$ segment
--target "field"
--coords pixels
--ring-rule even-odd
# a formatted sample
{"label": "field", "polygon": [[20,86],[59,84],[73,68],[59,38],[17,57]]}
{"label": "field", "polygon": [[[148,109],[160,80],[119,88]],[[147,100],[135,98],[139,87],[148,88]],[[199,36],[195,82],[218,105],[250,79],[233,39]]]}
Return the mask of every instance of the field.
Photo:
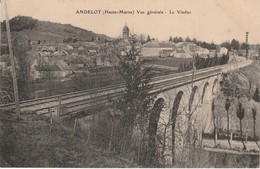
{"label": "field", "polygon": [[168,66],[173,67],[177,67],[182,63],[187,63],[191,61],[193,59],[191,58],[158,58],[154,59],[151,59],[147,60],[147,64]]}

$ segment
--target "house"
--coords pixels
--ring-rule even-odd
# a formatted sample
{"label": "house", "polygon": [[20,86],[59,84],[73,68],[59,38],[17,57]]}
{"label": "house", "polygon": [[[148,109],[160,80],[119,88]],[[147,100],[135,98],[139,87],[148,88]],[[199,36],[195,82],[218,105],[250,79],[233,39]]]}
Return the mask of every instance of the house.
{"label": "house", "polygon": [[192,58],[192,54],[190,52],[186,52],[183,48],[178,48],[173,52],[173,56],[177,58]]}
{"label": "house", "polygon": [[147,42],[141,46],[143,47],[141,48],[160,48],[160,45],[158,40],[153,40],[151,41]]}
{"label": "house", "polygon": [[40,76],[40,72],[36,70],[36,68],[39,64],[38,60],[36,59],[38,58],[33,58],[29,60],[30,64],[30,77],[34,80],[42,78]]}
{"label": "house", "polygon": [[72,73],[72,69],[67,65],[67,63],[62,60],[52,59],[47,57],[41,58],[37,57],[39,58],[34,58],[30,59],[30,77],[34,80],[38,79],[47,78],[47,76],[61,77],[65,77]]}
{"label": "house", "polygon": [[225,55],[227,55],[228,51],[228,49],[224,47],[221,47],[219,50],[220,56]]}
{"label": "house", "polygon": [[159,57],[161,54],[161,49],[159,48],[152,48],[148,47],[145,47],[141,48],[141,56],[144,57]]}
{"label": "house", "polygon": [[177,44],[176,42],[176,47],[179,48],[183,48],[183,49],[187,48],[187,49],[191,46],[195,46],[197,45],[193,42],[178,42]]}
{"label": "house", "polygon": [[40,51],[44,52],[48,52],[52,53],[56,51],[57,51],[56,47],[52,46],[47,46],[45,45],[40,47]]}
{"label": "house", "polygon": [[209,57],[213,57],[217,54],[217,50],[209,50]]}
{"label": "house", "polygon": [[37,77],[38,79],[47,78],[54,78],[65,77],[63,72],[62,71],[59,66],[55,65],[45,65],[41,66],[35,66],[36,74],[37,75],[39,76]]}
{"label": "house", "polygon": [[121,52],[121,56],[126,56],[132,48],[133,45],[134,45],[136,50],[139,52],[140,52],[141,44],[140,42],[137,42],[134,44],[131,44],[130,39],[122,38],[124,39],[119,39],[114,42],[114,45],[111,46],[116,46]]}
{"label": "house", "polygon": [[176,51],[176,47],[174,43],[164,42],[163,43],[159,43],[159,46],[161,50],[161,54],[160,57],[168,57],[173,56],[173,53],[175,49]]}
{"label": "house", "polygon": [[99,45],[93,42],[83,42],[82,45],[84,46],[86,53],[91,55],[96,54],[99,50],[100,49]]}
{"label": "house", "polygon": [[68,44],[65,49],[66,50],[73,50],[73,47],[72,46]]}
{"label": "house", "polygon": [[65,50],[63,50],[61,51],[63,56],[68,56],[69,55],[67,51]]}
{"label": "house", "polygon": [[97,53],[99,49],[98,47],[92,46],[86,46],[85,49],[87,54],[88,54],[92,55]]}
{"label": "house", "polygon": [[154,40],[149,42],[148,42],[143,45],[141,49],[141,56],[144,57],[166,57],[173,56],[173,53],[176,47],[175,47],[174,43],[164,42],[159,42],[158,40]]}
{"label": "house", "polygon": [[161,52],[160,57],[172,57],[173,55],[174,50],[172,49],[161,49]]}
{"label": "house", "polygon": [[85,63],[86,67],[95,67],[95,65],[93,61],[94,60],[86,60]]}
{"label": "house", "polygon": [[85,65],[84,60],[83,62],[83,58],[79,57],[74,57],[67,60],[64,60],[69,67],[74,71],[79,69],[83,69]]}
{"label": "house", "polygon": [[61,51],[56,51],[52,53],[52,56],[63,56],[63,52]]}
{"label": "house", "polygon": [[82,54],[82,55],[86,54],[86,51],[84,47],[83,46],[79,46],[77,52],[78,54]]}
{"label": "house", "polygon": [[62,77],[65,77],[73,73],[72,68],[63,60],[58,60],[57,64],[56,64],[61,70],[62,71],[61,74]]}
{"label": "house", "polygon": [[208,49],[200,47],[199,47],[197,51],[195,53],[201,56],[207,57],[210,53]]}
{"label": "house", "polygon": [[[201,46],[197,46],[194,42],[178,42],[176,45],[176,46],[178,49],[175,54],[177,54],[177,56],[182,56],[183,54],[183,52],[184,50],[186,54],[186,57],[192,57],[194,54],[198,55],[205,56],[205,57],[209,55],[210,53],[208,49],[200,47]],[[180,50],[181,48],[183,51]]]}
{"label": "house", "polygon": [[131,44],[129,40],[127,39],[120,39],[116,44],[117,47],[123,50],[131,49]]}

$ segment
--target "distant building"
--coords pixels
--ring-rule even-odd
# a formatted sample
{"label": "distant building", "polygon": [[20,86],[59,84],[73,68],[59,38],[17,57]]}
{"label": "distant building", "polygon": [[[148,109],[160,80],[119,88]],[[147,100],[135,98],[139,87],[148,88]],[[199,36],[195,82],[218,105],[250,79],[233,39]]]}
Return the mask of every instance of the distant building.
{"label": "distant building", "polygon": [[193,57],[194,54],[199,55],[203,57],[207,57],[210,53],[210,51],[208,49],[200,47],[201,46],[197,46],[194,42],[178,42],[176,45],[177,49],[174,56],[176,55],[176,57],[184,57],[189,58]]}
{"label": "distant building", "polygon": [[159,57],[161,53],[161,49],[158,41],[156,40],[152,40],[154,41],[150,41],[142,45],[141,52],[141,56],[144,57]]}
{"label": "distant building", "polygon": [[223,53],[225,55],[227,55],[228,51],[228,49],[224,47],[221,47],[219,52],[222,57]]}
{"label": "distant building", "polygon": [[240,56],[244,56],[245,58],[246,54],[246,49],[238,49],[237,54]]}
{"label": "distant building", "polygon": [[199,48],[196,52],[196,54],[206,57],[210,54],[210,51],[209,50],[205,48],[199,47]]}
{"label": "distant building", "polygon": [[175,46],[173,43],[168,43],[170,42],[164,43],[166,42],[161,43],[157,40],[153,40],[148,42],[143,45],[142,44],[141,52],[141,56],[144,57],[168,57],[173,56],[173,53],[176,47]]}
{"label": "distant building", "polygon": [[172,49],[162,49],[161,52],[160,57],[172,57],[173,55],[174,50]]}
{"label": "distant building", "polygon": [[174,57],[179,58],[192,58],[192,56],[191,52],[188,52],[183,49],[184,48],[179,47],[174,51],[174,55],[173,53]]}
{"label": "distant building", "polygon": [[34,66],[35,68],[35,77],[34,75],[33,79],[48,78],[45,76],[49,76],[50,75],[54,77],[62,77],[64,76],[62,70],[58,67],[60,66],[54,65],[44,65],[42,66]]}
{"label": "distant building", "polygon": [[123,29],[123,37],[124,39],[128,39],[129,37],[129,29],[126,24]]}
{"label": "distant building", "polygon": [[144,57],[159,57],[161,53],[161,49],[159,48],[157,48],[145,47],[141,49],[141,56]]}

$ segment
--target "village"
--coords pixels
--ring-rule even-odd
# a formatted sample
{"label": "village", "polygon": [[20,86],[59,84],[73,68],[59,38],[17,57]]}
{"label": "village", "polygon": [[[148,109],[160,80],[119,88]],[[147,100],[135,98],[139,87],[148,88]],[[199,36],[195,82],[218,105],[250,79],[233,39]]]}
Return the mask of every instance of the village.
{"label": "village", "polygon": [[[65,78],[73,74],[82,72],[91,73],[93,68],[109,68],[118,64],[118,60],[112,53],[112,47],[123,47],[130,48],[131,46],[129,39],[129,29],[126,25],[124,28],[123,38],[108,42],[99,41],[97,38],[91,42],[74,40],[76,41],[67,42],[65,39],[63,43],[48,42],[44,40],[34,41],[28,40],[28,45],[32,48],[27,53],[29,59],[30,69],[30,77],[33,81],[45,78],[44,76],[46,71],[50,71],[53,76],[60,78]],[[194,42],[183,42],[175,43],[171,41],[161,42],[157,39],[153,39],[145,43],[136,43],[137,48],[141,49],[141,57],[145,59],[164,58],[172,57],[173,58],[191,58],[195,55],[215,57],[216,52],[219,57],[220,55],[227,54],[228,50],[224,47],[219,48],[216,50],[209,50],[196,45]],[[0,63],[2,72],[10,69],[10,65],[7,60],[8,54],[2,54]],[[2,44],[2,48],[7,47]],[[123,51],[120,55],[124,55]]]}
{"label": "village", "polygon": [[[59,90],[65,92],[71,92],[79,89],[70,89],[73,88],[78,88],[73,84],[67,85],[76,79],[81,77],[86,80],[77,85],[82,86],[87,80],[90,84],[80,89],[86,89],[91,86],[94,87],[100,86],[96,84],[93,86],[91,83],[104,83],[104,86],[109,81],[113,81],[115,77],[111,78],[110,74],[116,72],[115,66],[117,67],[119,60],[113,51],[116,48],[122,51],[118,54],[125,57],[126,51],[131,48],[131,34],[127,25],[124,25],[122,32],[122,38],[110,40],[100,40],[97,36],[88,41],[80,40],[74,37],[64,38],[63,42],[58,43],[41,39],[37,41],[32,41],[29,39],[24,42],[18,42],[30,47],[26,53],[27,63],[27,77],[31,84],[31,94],[33,98],[43,97],[49,95],[46,88],[46,84],[50,84],[50,80],[58,86],[62,86],[61,83],[66,83],[65,88],[71,88],[67,90]],[[229,53],[229,55],[246,55],[246,50],[241,49],[228,52],[227,48],[219,46],[210,49],[204,48],[198,45],[194,41],[185,39],[178,42],[174,42],[174,39],[170,38],[169,41],[160,41],[157,39],[148,37],[148,40],[138,40],[135,44],[136,49],[140,52],[140,59],[148,60],[149,66],[156,68],[158,61],[161,60],[162,64],[159,71],[172,70],[177,70],[180,63],[178,63],[193,60],[195,55],[204,58],[220,57]],[[8,76],[10,74],[11,66],[10,64],[9,55],[5,53],[6,54],[1,55],[0,61],[1,71],[4,76]],[[8,46],[4,44],[1,44],[2,52],[7,51]],[[168,67],[170,61],[176,67]],[[249,54],[253,57],[257,55],[256,50],[255,54]],[[102,80],[92,80],[98,78]],[[81,76],[87,76],[84,78]],[[61,94],[60,92],[55,94]]]}

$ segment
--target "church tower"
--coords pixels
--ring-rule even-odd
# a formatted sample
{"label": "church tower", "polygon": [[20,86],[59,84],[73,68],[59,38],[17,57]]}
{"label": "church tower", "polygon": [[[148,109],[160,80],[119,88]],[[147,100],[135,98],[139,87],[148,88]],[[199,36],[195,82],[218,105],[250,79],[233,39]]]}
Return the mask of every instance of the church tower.
{"label": "church tower", "polygon": [[123,37],[124,39],[128,39],[129,37],[129,28],[127,26],[127,24],[126,24],[123,29]]}

